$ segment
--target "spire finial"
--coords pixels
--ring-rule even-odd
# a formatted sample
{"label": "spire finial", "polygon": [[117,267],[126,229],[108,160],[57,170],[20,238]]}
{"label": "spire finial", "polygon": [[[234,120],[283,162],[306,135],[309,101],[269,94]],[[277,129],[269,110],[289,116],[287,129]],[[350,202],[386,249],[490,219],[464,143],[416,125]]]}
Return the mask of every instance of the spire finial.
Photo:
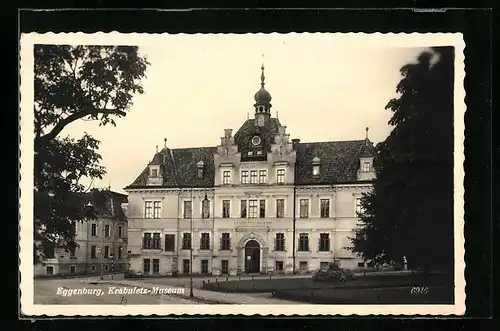
{"label": "spire finial", "polygon": [[247,114],[247,120],[250,118],[249,115],[248,111]]}
{"label": "spire finial", "polygon": [[168,147],[167,146],[167,138],[164,138],[164,148]]}
{"label": "spire finial", "polygon": [[278,115],[279,115],[278,111],[276,111],[276,118],[279,119]]}
{"label": "spire finial", "polygon": [[158,153],[158,145],[156,145],[156,153]]}
{"label": "spire finial", "polygon": [[369,127],[367,127],[365,128],[366,134],[365,140],[366,138],[368,141],[368,135]]}
{"label": "spire finial", "polygon": [[261,72],[262,70],[261,75],[261,85],[263,88],[265,84],[264,65],[264,54],[262,54],[262,59]]}

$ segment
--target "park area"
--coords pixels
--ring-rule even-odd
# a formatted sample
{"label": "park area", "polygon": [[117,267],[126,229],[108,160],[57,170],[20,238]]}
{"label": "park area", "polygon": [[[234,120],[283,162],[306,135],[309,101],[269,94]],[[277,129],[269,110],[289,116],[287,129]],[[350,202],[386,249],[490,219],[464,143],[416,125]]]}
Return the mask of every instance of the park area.
{"label": "park area", "polygon": [[311,278],[283,278],[279,279],[265,278],[209,282],[205,282],[202,287],[206,290],[237,293],[270,293],[277,298],[308,303],[325,304],[453,304],[454,296],[453,277],[449,275],[436,273],[431,274],[391,273],[380,274],[374,273],[358,276],[354,280],[340,281],[315,281]]}

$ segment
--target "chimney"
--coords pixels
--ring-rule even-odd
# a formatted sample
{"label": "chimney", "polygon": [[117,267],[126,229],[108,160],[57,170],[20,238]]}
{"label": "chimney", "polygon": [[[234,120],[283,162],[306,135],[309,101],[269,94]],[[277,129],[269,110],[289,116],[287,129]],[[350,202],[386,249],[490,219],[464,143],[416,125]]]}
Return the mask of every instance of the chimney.
{"label": "chimney", "polygon": [[224,134],[226,138],[230,138],[232,135],[232,129],[224,129]]}
{"label": "chimney", "polygon": [[298,142],[299,143],[300,143],[300,139],[296,138],[292,139],[292,146],[293,150],[296,150]]}

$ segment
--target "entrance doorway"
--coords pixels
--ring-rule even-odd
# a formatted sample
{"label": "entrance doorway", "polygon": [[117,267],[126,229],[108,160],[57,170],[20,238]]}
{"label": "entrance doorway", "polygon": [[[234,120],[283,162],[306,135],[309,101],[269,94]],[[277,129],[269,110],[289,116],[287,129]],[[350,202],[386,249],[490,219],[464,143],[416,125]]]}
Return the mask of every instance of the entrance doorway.
{"label": "entrance doorway", "polygon": [[245,248],[245,269],[246,273],[259,273],[260,271],[260,246],[258,242],[254,240],[251,240],[246,243]]}

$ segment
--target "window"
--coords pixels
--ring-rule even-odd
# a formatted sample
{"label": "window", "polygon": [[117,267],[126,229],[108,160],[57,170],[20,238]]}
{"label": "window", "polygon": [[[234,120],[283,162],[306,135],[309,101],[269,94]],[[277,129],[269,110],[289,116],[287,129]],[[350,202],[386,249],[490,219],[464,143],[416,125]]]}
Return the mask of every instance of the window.
{"label": "window", "polygon": [[320,172],[320,166],[316,164],[314,165],[313,166],[313,176],[319,176]]}
{"label": "window", "polygon": [[190,260],[188,259],[183,259],[183,273],[188,274],[186,273],[190,273]]}
{"label": "window", "polygon": [[153,205],[154,211],[153,217],[156,219],[161,218],[161,201],[154,201]]}
{"label": "window", "polygon": [[320,262],[320,270],[328,270],[329,264],[329,262]]}
{"label": "window", "polygon": [[105,266],[105,271],[108,271],[109,270],[109,266],[107,263]]}
{"label": "window", "polygon": [[223,184],[230,184],[230,171],[223,171]]}
{"label": "window", "polygon": [[96,247],[97,246],[93,245],[91,247],[91,258],[96,258]]}
{"label": "window", "polygon": [[118,238],[122,238],[122,234],[123,236],[122,231],[122,226],[118,226]]}
{"label": "window", "polygon": [[150,201],[146,201],[144,207],[144,217],[147,219],[149,219],[153,218],[152,207],[152,202]]}
{"label": "window", "polygon": [[280,146],[279,151],[280,154],[283,154],[283,146]]}
{"label": "window", "polygon": [[265,184],[267,181],[267,171],[265,170],[260,170],[259,173],[259,183],[261,184]]}
{"label": "window", "polygon": [[299,238],[299,245],[298,250],[301,251],[309,251],[309,241],[308,234],[306,233],[300,233]]}
{"label": "window", "polygon": [[151,169],[151,177],[158,177],[158,169]]}
{"label": "window", "polygon": [[282,233],[276,233],[275,244],[275,251],[284,251],[285,249],[285,243],[284,234]]}
{"label": "window", "polygon": [[362,172],[369,172],[371,167],[370,166],[370,162],[363,162],[362,165]]}
{"label": "window", "polygon": [[150,259],[143,259],[143,270],[144,274],[149,274],[150,272]]}
{"label": "window", "polygon": [[228,233],[222,233],[221,242],[220,250],[231,250],[230,239],[230,234]]}
{"label": "window", "polygon": [[356,207],[356,213],[361,213],[359,214],[363,213],[363,209],[361,203],[361,198],[356,198],[356,204],[355,209]]}
{"label": "window", "polygon": [[69,270],[69,274],[74,274],[76,271],[76,266],[74,265],[70,265]]}
{"label": "window", "polygon": [[320,214],[321,218],[327,218],[329,217],[330,205],[330,200],[328,199],[321,199],[320,202],[321,207]]}
{"label": "window", "polygon": [[143,240],[143,249],[151,249],[152,247],[152,238],[151,233],[144,233]]}
{"label": "window", "polygon": [[285,180],[285,170],[283,169],[278,169],[277,172],[277,183],[280,184],[284,184]]}
{"label": "window", "polygon": [[152,249],[161,249],[161,240],[160,233],[153,233],[152,245]]}
{"label": "window", "polygon": [[365,267],[365,263],[364,262],[360,262],[356,265],[359,267]]}
{"label": "window", "polygon": [[210,248],[210,237],[209,233],[201,233],[200,244],[200,250],[209,250]]}
{"label": "window", "polygon": [[222,260],[221,263],[221,272],[222,274],[226,274],[226,276],[229,272],[229,261],[227,260]]}
{"label": "window", "polygon": [[202,218],[210,218],[210,201],[204,199],[202,202]]}
{"label": "window", "polygon": [[275,264],[275,271],[279,272],[283,271],[283,261],[276,261]]}
{"label": "window", "polygon": [[105,246],[104,249],[104,258],[109,258],[110,256],[110,248],[109,246]]}
{"label": "window", "polygon": [[190,219],[192,215],[192,202],[190,201],[184,201],[184,212],[183,210],[184,216],[183,214],[184,219]]}
{"label": "window", "polygon": [[241,172],[241,184],[248,184],[248,171],[245,170]]}
{"label": "window", "polygon": [[120,246],[118,248],[118,259],[122,259],[122,254],[123,248],[124,247]]}
{"label": "window", "polygon": [[153,259],[153,274],[158,274],[159,272],[159,268],[160,264],[159,263],[159,259]]}
{"label": "window", "polygon": [[257,216],[257,206],[258,200],[249,200],[249,218],[256,218]]}
{"label": "window", "polygon": [[71,258],[73,259],[77,257],[75,256],[77,247],[75,246],[71,246],[73,247],[69,247],[70,257]]}
{"label": "window", "polygon": [[96,269],[96,266],[94,265],[91,266],[91,270],[93,273]]}
{"label": "window", "polygon": [[301,272],[304,272],[308,271],[308,265],[307,261],[300,261],[299,263],[299,267]]}
{"label": "window", "polygon": [[91,223],[91,235],[95,237],[96,235],[97,237],[97,224],[93,223],[92,225]]}
{"label": "window", "polygon": [[46,274],[49,275],[53,275],[54,273],[54,267],[52,266],[46,266]]}
{"label": "window", "polygon": [[257,175],[257,173],[258,175],[257,170],[251,170],[250,173],[250,183],[253,184],[257,184],[257,177],[258,179]]}
{"label": "window", "polygon": [[222,217],[225,218],[229,218],[230,216],[230,200],[223,200],[222,203]]}
{"label": "window", "polygon": [[165,237],[165,251],[173,252],[175,249],[175,235],[173,234],[166,234]]}
{"label": "window", "polygon": [[184,250],[192,249],[191,248],[191,234],[189,233],[183,233],[182,248]]}
{"label": "window", "polygon": [[323,251],[323,252],[331,250],[330,249],[330,245],[329,234],[327,233],[322,233],[320,234],[319,247],[319,251]]}
{"label": "window", "polygon": [[204,274],[208,274],[208,260],[204,259],[202,260],[201,261],[201,273]]}
{"label": "window", "polygon": [[110,227],[109,225],[105,225],[105,232],[104,230],[105,234],[105,237],[108,238],[110,237]]}
{"label": "window", "polygon": [[241,218],[246,218],[247,216],[247,201],[245,200],[241,200]]}
{"label": "window", "polygon": [[264,200],[260,200],[259,203],[259,217],[261,218],[265,218],[266,205],[266,201]]}
{"label": "window", "polygon": [[300,218],[308,218],[309,210],[309,200],[307,199],[300,199]]}
{"label": "window", "polygon": [[283,218],[284,216],[284,204],[285,200],[283,199],[277,199],[276,202],[276,217],[279,218]]}

